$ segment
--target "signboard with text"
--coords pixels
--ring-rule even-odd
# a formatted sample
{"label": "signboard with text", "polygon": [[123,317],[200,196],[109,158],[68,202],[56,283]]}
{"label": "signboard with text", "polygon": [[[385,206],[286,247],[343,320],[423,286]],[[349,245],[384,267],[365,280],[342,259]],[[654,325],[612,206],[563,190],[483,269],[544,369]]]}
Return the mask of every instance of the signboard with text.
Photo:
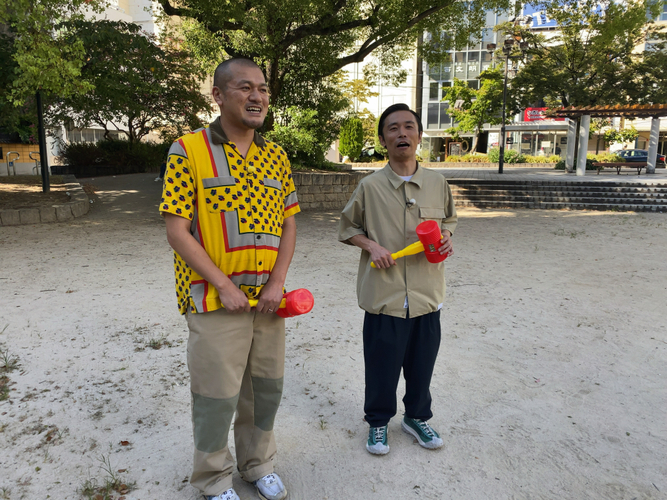
{"label": "signboard with text", "polygon": [[545,113],[547,109],[546,107],[541,107],[539,108],[526,108],[524,111],[524,121],[528,122],[533,121],[551,120],[556,121],[564,121],[564,118],[556,118],[546,117]]}

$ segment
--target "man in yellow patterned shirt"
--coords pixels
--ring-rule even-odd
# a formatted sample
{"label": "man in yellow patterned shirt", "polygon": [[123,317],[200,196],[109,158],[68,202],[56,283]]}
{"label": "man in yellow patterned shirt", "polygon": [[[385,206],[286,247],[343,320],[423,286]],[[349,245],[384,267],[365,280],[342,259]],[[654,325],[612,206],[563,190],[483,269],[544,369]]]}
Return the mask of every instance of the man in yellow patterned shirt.
{"label": "man in yellow patterned shirt", "polygon": [[[275,314],[282,299],[284,282],[295,249],[296,227],[293,215],[300,211],[287,157],[281,147],[262,138],[255,130],[262,125],[268,109],[268,89],[263,73],[253,61],[246,59],[231,59],[219,65],[214,76],[213,97],[220,109],[220,116],[208,127],[179,138],[170,149],[160,209],[166,222],[168,240],[174,251],[176,290],[180,312],[186,316],[190,334],[188,342],[188,364],[191,378],[192,410],[195,450],[191,484],[201,491],[207,500],[239,500],[232,487],[233,460],[227,442],[233,415],[237,466],[242,479],[254,483],[261,499],[280,500],[287,496],[286,488],[274,470],[275,444],[273,425],[282,394],[285,346],[284,319]],[[258,299],[257,307],[251,308],[248,299]]]}

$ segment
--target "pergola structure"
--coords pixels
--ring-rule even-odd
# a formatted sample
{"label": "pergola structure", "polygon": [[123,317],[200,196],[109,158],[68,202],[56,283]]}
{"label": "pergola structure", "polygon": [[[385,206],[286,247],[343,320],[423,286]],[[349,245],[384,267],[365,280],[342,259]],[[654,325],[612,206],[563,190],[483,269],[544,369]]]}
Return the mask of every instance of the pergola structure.
{"label": "pergola structure", "polygon": [[[667,104],[649,105],[624,105],[571,107],[550,111],[548,115],[563,118],[568,118],[568,124],[566,164],[567,171],[571,172],[573,168],[576,134],[576,118],[581,118],[581,124],[578,137],[578,143],[587,145],[589,133],[591,117],[623,117],[631,119],[640,118],[651,118],[651,126],[646,174],[655,174],[659,136],[659,117],[667,117]],[[576,175],[581,176],[585,175],[587,147],[578,147]]]}

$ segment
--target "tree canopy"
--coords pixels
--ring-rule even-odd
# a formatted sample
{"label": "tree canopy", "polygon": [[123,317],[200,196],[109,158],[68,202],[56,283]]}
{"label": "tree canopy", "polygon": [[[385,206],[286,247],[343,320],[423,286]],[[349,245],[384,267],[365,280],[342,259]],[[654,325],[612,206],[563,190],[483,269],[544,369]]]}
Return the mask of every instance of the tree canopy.
{"label": "tree canopy", "polygon": [[325,0],[314,2],[303,0],[250,0],[230,2],[210,2],[206,0],[159,0],[166,15],[180,17],[184,43],[199,57],[212,65],[230,56],[242,56],[252,58],[265,69],[273,107],[283,108],[299,103],[309,86],[328,77],[350,63],[361,62],[372,53],[378,57],[381,78],[402,77],[399,64],[416,48],[418,38],[425,32],[450,34],[446,41],[439,39],[425,42],[421,50],[427,58],[439,58],[443,44],[465,44],[472,34],[480,32],[484,25],[486,9],[505,8],[508,0],[473,0],[465,2],[450,0],[375,0]]}
{"label": "tree canopy", "polygon": [[45,95],[70,96],[90,90],[93,86],[81,77],[81,69],[84,63],[84,49],[81,40],[66,40],[66,33],[56,29],[56,24],[61,21],[83,19],[83,5],[94,10],[99,9],[99,2],[95,0],[41,0],[37,2],[30,0],[0,0],[0,24],[5,26],[3,43],[11,47],[11,58],[3,58],[1,71],[11,71],[9,86],[3,89],[5,101],[17,105],[22,105],[38,91]]}
{"label": "tree canopy", "polygon": [[654,0],[639,0],[635,2],[615,2],[611,0],[554,0],[540,3],[548,18],[557,22],[557,30],[550,37],[513,26],[506,27],[511,31],[518,30],[529,45],[525,62],[512,82],[513,94],[523,106],[543,102],[548,106],[578,106],[629,103],[637,102],[640,94],[635,83],[638,76],[639,62],[645,57],[635,49],[653,36],[658,29],[653,23],[647,21],[657,15],[658,2]]}
{"label": "tree canopy", "polygon": [[103,128],[108,139],[110,130],[116,130],[132,143],[147,135],[150,131],[159,128],[163,133],[175,137],[202,124],[197,114],[211,112],[211,102],[200,93],[201,68],[193,63],[189,55],[167,43],[159,45],[153,36],[141,31],[140,25],[122,22],[77,20],[66,23],[63,28],[66,32],[66,40],[76,40],[82,42],[86,61],[81,70],[81,76],[95,87],[81,95],[60,99],[52,118],[71,123],[80,128],[95,124]]}
{"label": "tree canopy", "polygon": [[480,86],[478,90],[469,87],[465,81],[454,79],[452,86],[447,89],[443,96],[443,100],[449,101],[449,107],[446,112],[453,118],[455,125],[446,131],[457,136],[461,132],[473,132],[474,134],[471,152],[476,152],[479,134],[483,129],[485,123],[492,125],[500,124],[502,120],[500,112],[502,108],[503,82],[503,75],[499,69],[492,68],[484,71],[479,75]]}

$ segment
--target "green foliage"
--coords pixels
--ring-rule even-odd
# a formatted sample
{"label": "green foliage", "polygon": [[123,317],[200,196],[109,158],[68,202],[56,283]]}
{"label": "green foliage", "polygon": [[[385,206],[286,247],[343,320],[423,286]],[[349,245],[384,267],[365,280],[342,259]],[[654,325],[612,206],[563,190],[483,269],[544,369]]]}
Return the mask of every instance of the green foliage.
{"label": "green foliage", "polygon": [[[640,45],[655,32],[655,27],[647,22],[647,15],[655,17],[662,2],[655,0],[640,0],[636,2],[614,2],[610,0],[543,0],[538,3],[538,8],[544,9],[549,19],[556,21],[558,27],[555,36],[548,36],[524,30],[520,33],[529,45],[524,64],[512,82],[512,93],[523,107],[542,101],[551,107],[614,104],[638,102],[641,85],[637,86],[636,81],[641,69],[638,65],[644,56],[634,52],[636,47]],[[516,30],[514,26],[507,26],[504,30]]]}
{"label": "green foliage", "polygon": [[11,58],[2,57],[0,72],[6,72],[8,67],[13,67],[10,86],[4,88],[5,95],[4,99],[18,106],[23,104],[39,90],[43,95],[72,96],[92,89],[92,84],[80,75],[85,59],[85,52],[81,40],[69,38],[66,30],[59,29],[58,25],[61,21],[83,19],[83,6],[96,11],[100,11],[100,2],[96,0],[41,0],[37,2],[30,0],[0,0],[0,25],[4,25],[3,33],[7,36],[2,43],[9,43]]}
{"label": "green foliage", "polygon": [[[526,163],[526,157],[522,154],[515,150],[506,148],[504,151],[504,163],[510,164],[515,163]],[[494,147],[489,150],[488,155],[489,161],[494,162],[498,162],[500,157],[499,148]]]}
{"label": "green foliage", "polygon": [[489,155],[484,154],[472,153],[474,154],[457,155],[453,155],[446,157],[445,161],[448,162],[475,163],[486,163],[491,161],[488,156]]}
{"label": "green foliage", "polygon": [[[596,170],[597,168],[593,166],[593,162],[597,161],[590,157],[595,155],[588,155],[587,157],[585,170]],[[565,160],[561,158],[556,164],[554,168],[558,170],[565,170]],[[573,169],[576,170],[577,159],[575,157],[573,164]]]}
{"label": "green foliage", "polygon": [[629,143],[634,142],[639,135],[639,132],[632,126],[628,129],[616,130],[612,129],[605,132],[603,137],[607,144],[618,144]]}
{"label": "green foliage", "polygon": [[559,155],[541,156],[525,155],[525,163],[556,163],[562,159]]}
{"label": "green foliage", "polygon": [[375,132],[374,137],[374,145],[373,145],[375,152],[382,155],[386,158],[387,156],[387,149],[380,143],[379,134],[378,136],[379,117],[378,117],[375,123],[375,127],[374,128]]}
{"label": "green foliage", "polygon": [[210,103],[200,92],[201,69],[192,62],[188,55],[167,43],[158,45],[154,37],[143,32],[139,25],[121,22],[103,21],[77,21],[66,22],[67,40],[78,40],[82,42],[87,60],[81,71],[83,76],[93,83],[96,88],[79,96],[62,99],[54,112],[52,119],[72,122],[76,127],[83,128],[95,124],[103,128],[107,139],[111,130],[118,130],[124,134],[130,143],[137,142],[152,130],[161,128],[165,135],[175,137],[203,125],[198,115],[210,111]]}
{"label": "green foliage", "polygon": [[[293,105],[302,105],[300,87],[313,85],[351,63],[360,62],[372,53],[377,59],[377,65],[366,74],[379,81],[395,83],[405,81],[406,75],[400,65],[413,51],[424,32],[435,33],[447,32],[452,35],[445,44],[464,46],[473,33],[479,33],[484,26],[486,9],[507,7],[507,0],[472,0],[468,2],[453,2],[449,0],[379,0],[375,2],[320,1],[294,0],[283,2],[272,0],[256,0],[252,2],[211,2],[207,0],[182,0],[173,3],[169,0],[158,0],[167,15],[189,20],[180,25],[188,48],[212,65],[230,56],[244,56],[253,59],[264,68],[271,95],[271,104],[279,115]],[[443,46],[443,41],[428,37],[419,48],[428,61],[437,59]]]}
{"label": "green foliage", "polygon": [[346,156],[352,160],[356,159],[360,156],[363,146],[364,133],[362,121],[357,117],[352,116],[346,119],[341,126],[340,135],[339,151],[344,156]]}
{"label": "green foliage", "polygon": [[[474,136],[471,152],[475,152],[477,148],[479,133],[483,131],[485,122],[491,125],[501,124],[502,120],[500,113],[502,108],[503,76],[500,70],[495,68],[486,70],[480,74],[479,78],[481,85],[478,90],[470,88],[465,81],[454,79],[453,85],[446,90],[443,97],[443,101],[449,101],[447,112],[456,122],[456,126],[449,128],[446,132],[457,135],[463,132],[473,132]],[[461,102],[459,107],[454,106],[457,101]]]}
{"label": "green foliage", "polygon": [[70,143],[62,146],[61,159],[74,175],[84,177],[93,175],[97,176],[106,174],[110,175],[134,173],[150,171],[156,171],[165,159],[168,145],[163,143],[138,142],[132,143],[128,141],[104,140],[95,143]]}

